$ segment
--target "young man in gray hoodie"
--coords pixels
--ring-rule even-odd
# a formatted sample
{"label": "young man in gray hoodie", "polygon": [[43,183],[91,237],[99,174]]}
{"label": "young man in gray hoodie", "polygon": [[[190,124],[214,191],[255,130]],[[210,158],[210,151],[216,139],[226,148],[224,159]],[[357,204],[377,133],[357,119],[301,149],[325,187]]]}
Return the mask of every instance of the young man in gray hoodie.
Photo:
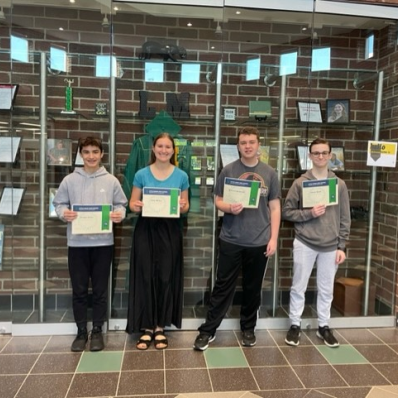
{"label": "young man in gray hoodie", "polygon": [[88,137],[79,141],[79,151],[84,163],[83,168],[75,168],[74,172],[64,178],[54,198],[53,203],[58,217],[67,223],[68,266],[73,290],[73,311],[78,330],[77,335],[70,349],[75,352],[84,351],[88,339],[87,318],[89,282],[91,278],[93,302],[93,328],[91,332],[90,351],[101,351],[104,347],[102,332],[102,326],[107,317],[108,282],[114,249],[114,232],[78,234],[72,233],[72,222],[78,218],[79,214],[72,209],[72,205],[112,205],[112,210],[109,216],[110,222],[119,223],[125,218],[127,199],[117,178],[110,174],[100,164],[104,153],[101,140],[93,137]]}
{"label": "young man in gray hoodie", "polygon": [[[299,345],[301,317],[304,309],[305,301],[305,293],[312,270],[316,261],[317,267],[317,305],[318,327],[317,335],[328,347],[338,347],[339,344],[329,327],[330,311],[333,298],[334,279],[339,265],[345,261],[346,255],[345,245],[350,231],[350,207],[348,191],[345,183],[327,168],[331,157],[331,146],[327,140],[317,138],[309,146],[309,156],[313,164],[313,168],[295,180],[289,191],[284,204],[282,214],[282,219],[294,222],[295,232],[295,238],[293,244],[293,281],[290,293],[290,302],[289,315],[291,326],[285,339],[286,344],[294,346]],[[324,203],[320,203],[310,208],[303,207],[303,181],[332,179],[337,177],[338,204],[329,206]]]}

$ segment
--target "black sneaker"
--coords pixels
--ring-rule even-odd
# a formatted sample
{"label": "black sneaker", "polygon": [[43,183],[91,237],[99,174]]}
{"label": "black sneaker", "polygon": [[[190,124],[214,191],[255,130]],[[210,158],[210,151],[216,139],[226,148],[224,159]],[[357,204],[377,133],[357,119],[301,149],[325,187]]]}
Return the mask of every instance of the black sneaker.
{"label": "black sneaker", "polygon": [[253,330],[246,330],[242,332],[242,345],[244,346],[251,347],[255,345],[256,343],[256,338],[255,334]]}
{"label": "black sneaker", "polygon": [[104,342],[101,327],[96,326],[92,329],[91,333],[90,346],[90,351],[102,351],[104,348]]}
{"label": "black sneaker", "polygon": [[339,342],[337,340],[334,336],[332,331],[330,330],[328,326],[323,326],[325,327],[319,327],[317,333],[317,337],[318,337],[323,340],[326,345],[330,347],[334,348],[339,346]]}
{"label": "black sneaker", "polygon": [[85,328],[79,328],[78,331],[77,335],[73,342],[71,346],[71,351],[74,352],[81,352],[85,350],[86,344],[88,340],[88,336],[87,329]]}
{"label": "black sneaker", "polygon": [[211,335],[207,333],[202,332],[201,331],[197,337],[196,338],[193,347],[196,350],[203,351],[207,349],[210,343],[214,341],[215,339],[215,335]]}
{"label": "black sneaker", "polygon": [[301,332],[300,326],[295,325],[291,325],[291,326],[288,332],[287,333],[285,340],[285,343],[292,346],[297,346],[299,345]]}

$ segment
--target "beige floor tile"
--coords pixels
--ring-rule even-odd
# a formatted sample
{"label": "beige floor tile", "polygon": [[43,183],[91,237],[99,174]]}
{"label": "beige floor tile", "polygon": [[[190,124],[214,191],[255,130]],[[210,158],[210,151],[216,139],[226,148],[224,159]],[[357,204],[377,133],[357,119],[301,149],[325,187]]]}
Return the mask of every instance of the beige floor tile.
{"label": "beige floor tile", "polygon": [[367,396],[367,398],[397,398],[398,396],[398,386],[384,386],[380,387],[373,387],[372,389]]}
{"label": "beige floor tile", "polygon": [[202,393],[182,394],[177,396],[176,398],[259,398],[259,396],[254,394],[250,392],[221,392],[219,393]]}

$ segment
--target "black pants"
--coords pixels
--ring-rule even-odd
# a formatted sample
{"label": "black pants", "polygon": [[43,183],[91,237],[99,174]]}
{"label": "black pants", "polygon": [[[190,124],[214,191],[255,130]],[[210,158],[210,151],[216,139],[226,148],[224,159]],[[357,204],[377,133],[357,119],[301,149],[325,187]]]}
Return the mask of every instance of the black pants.
{"label": "black pants", "polygon": [[241,330],[254,330],[257,319],[257,314],[261,301],[261,294],[262,284],[268,259],[265,256],[266,246],[256,247],[245,247],[233,244],[220,240],[219,247],[219,257],[216,282],[211,297],[208,311],[205,323],[199,327],[199,331],[213,335],[221,323],[228,310],[233,300],[237,280],[242,268],[242,286],[243,292],[241,309],[240,314],[240,322]]}
{"label": "black pants", "polygon": [[73,292],[73,310],[75,321],[78,327],[86,327],[87,321],[88,295],[90,278],[91,280],[93,303],[93,326],[102,326],[107,318],[107,309],[108,283],[114,247],[112,246],[82,247],[68,247],[68,264]]}

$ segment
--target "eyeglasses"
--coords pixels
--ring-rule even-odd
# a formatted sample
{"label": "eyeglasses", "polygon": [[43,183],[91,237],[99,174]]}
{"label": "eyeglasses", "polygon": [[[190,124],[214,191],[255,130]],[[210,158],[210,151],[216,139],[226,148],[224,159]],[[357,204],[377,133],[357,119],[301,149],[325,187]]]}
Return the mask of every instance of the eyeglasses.
{"label": "eyeglasses", "polygon": [[322,155],[324,157],[325,157],[331,153],[328,151],[324,151],[322,152],[311,152],[311,156],[312,154],[313,156],[318,158],[319,157]]}

